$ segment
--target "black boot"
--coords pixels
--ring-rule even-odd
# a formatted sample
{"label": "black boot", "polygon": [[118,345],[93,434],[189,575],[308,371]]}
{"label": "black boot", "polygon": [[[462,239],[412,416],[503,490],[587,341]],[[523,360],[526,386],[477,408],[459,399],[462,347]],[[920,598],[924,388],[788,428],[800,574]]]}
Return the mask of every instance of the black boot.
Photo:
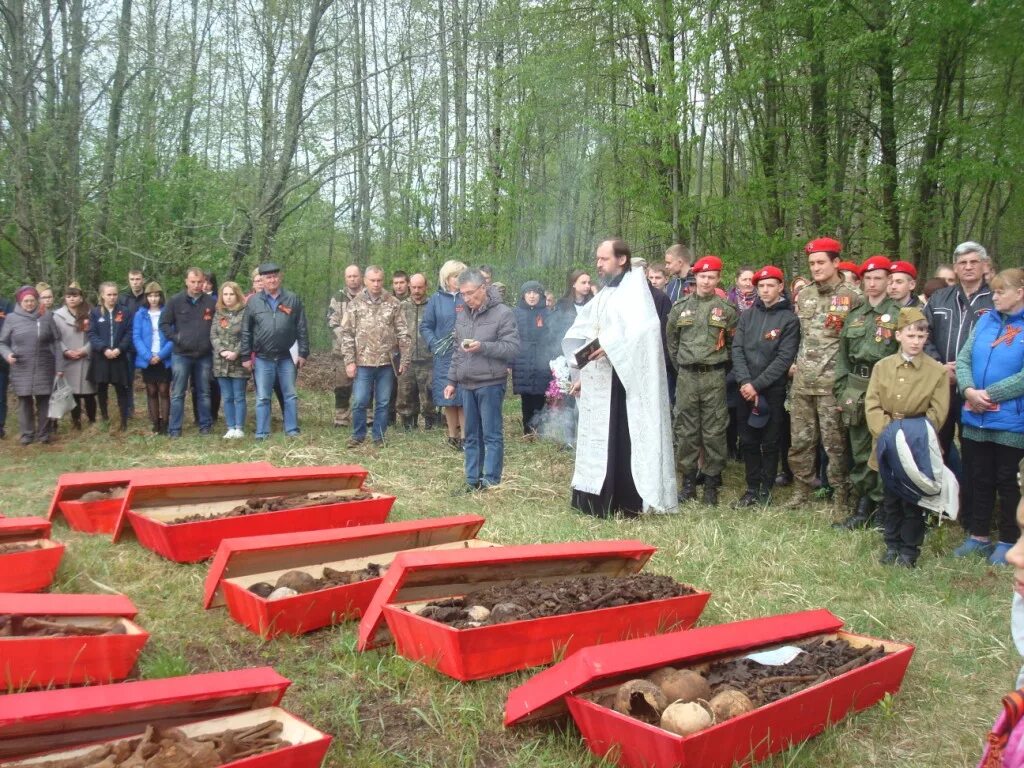
{"label": "black boot", "polygon": [[845,530],[851,530],[871,527],[875,516],[875,505],[868,496],[864,496],[859,499],[857,507],[846,519],[841,522],[833,524],[833,528]]}
{"label": "black boot", "polygon": [[435,419],[434,414],[426,413],[423,415],[424,425],[424,430],[427,431],[434,429]]}
{"label": "black boot", "polygon": [[703,503],[707,506],[718,506],[718,491],[721,486],[721,475],[716,476],[706,475],[704,484],[703,499]]}
{"label": "black boot", "polygon": [[696,495],[696,473],[684,477],[682,487],[678,495],[678,502],[686,502],[695,499]]}
{"label": "black boot", "polygon": [[759,505],[766,506],[772,504],[772,488],[775,480],[771,479],[769,481],[760,485],[757,495],[757,502]]}
{"label": "black boot", "polygon": [[750,508],[759,504],[759,491],[757,490],[748,488],[743,496],[732,504],[732,507],[736,509]]}
{"label": "black boot", "polygon": [[416,429],[417,417],[415,416],[403,416],[402,419],[404,431],[408,432],[412,431]]}

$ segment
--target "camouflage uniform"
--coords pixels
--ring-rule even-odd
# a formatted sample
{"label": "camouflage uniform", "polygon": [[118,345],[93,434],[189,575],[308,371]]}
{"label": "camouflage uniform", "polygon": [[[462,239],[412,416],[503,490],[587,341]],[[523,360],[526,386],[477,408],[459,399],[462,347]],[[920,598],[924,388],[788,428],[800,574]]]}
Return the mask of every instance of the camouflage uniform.
{"label": "camouflage uniform", "polygon": [[411,361],[405,372],[398,377],[397,411],[406,426],[415,426],[417,415],[422,413],[426,429],[433,427],[436,411],[432,398],[433,356],[428,346],[419,333],[420,325],[427,303],[427,298],[417,305],[410,296],[401,302],[401,307],[412,341]]}
{"label": "camouflage uniform", "polygon": [[351,411],[350,404],[352,392],[352,381],[347,375],[341,353],[340,330],[346,304],[353,298],[344,287],[330,299],[327,317],[327,323],[333,337],[332,355],[336,365],[334,390],[335,400],[334,426],[338,427],[351,425]]}
{"label": "camouflage uniform", "polygon": [[[899,351],[899,342],[894,338],[900,309],[886,296],[876,307],[866,301],[848,314],[842,331],[836,360],[833,393],[842,412],[841,418],[848,431],[852,462],[850,477],[851,490],[862,500],[857,509],[866,522],[871,512],[882,500],[882,487],[877,473],[867,466],[872,453],[872,437],[865,420],[864,401],[872,369],[879,360]],[[870,500],[871,510],[863,499]]]}
{"label": "camouflage uniform", "polygon": [[703,448],[706,502],[709,482],[715,499],[727,458],[726,435],[728,423],[725,389],[725,376],[738,317],[737,309],[719,296],[700,297],[695,292],[674,303],[667,322],[667,339],[670,358],[677,369],[676,402],[674,418],[677,470],[683,480],[682,500],[692,499],[698,459]]}
{"label": "camouflage uniform", "polygon": [[829,459],[828,474],[829,483],[834,490],[837,505],[845,507],[848,501],[847,436],[837,406],[833,390],[840,335],[848,313],[862,303],[861,297],[837,277],[828,285],[810,284],[799,293],[797,311],[801,329],[801,343],[795,364],[796,368],[790,395],[791,431],[790,466],[798,483],[789,506],[795,508],[805,505],[810,499],[810,489],[814,474],[814,464],[819,438]]}
{"label": "camouflage uniform", "polygon": [[378,367],[392,364],[392,350],[398,345],[401,365],[409,362],[411,350],[411,339],[400,302],[389,293],[383,292],[379,300],[372,302],[367,291],[363,289],[347,303],[340,327],[336,333],[340,338],[340,351],[344,364],[371,367]]}
{"label": "camouflage uniform", "polygon": [[239,357],[234,360],[228,360],[221,356],[221,352],[226,351],[238,352],[240,348],[244,312],[244,308],[233,312],[225,309],[218,309],[215,314],[211,328],[211,339],[213,352],[212,375],[216,378],[237,378],[248,379],[250,374],[242,365],[243,360]]}

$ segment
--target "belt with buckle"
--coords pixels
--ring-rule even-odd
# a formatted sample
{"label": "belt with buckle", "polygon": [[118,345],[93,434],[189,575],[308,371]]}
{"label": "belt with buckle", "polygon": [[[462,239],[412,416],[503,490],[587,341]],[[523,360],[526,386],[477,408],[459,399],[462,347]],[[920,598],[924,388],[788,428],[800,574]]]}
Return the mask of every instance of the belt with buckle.
{"label": "belt with buckle", "polygon": [[873,367],[869,365],[857,365],[852,367],[851,374],[862,378],[869,378]]}
{"label": "belt with buckle", "polygon": [[695,365],[683,365],[680,367],[690,372],[703,373],[707,373],[712,371],[724,369],[728,365],[724,362],[711,365],[693,364]]}

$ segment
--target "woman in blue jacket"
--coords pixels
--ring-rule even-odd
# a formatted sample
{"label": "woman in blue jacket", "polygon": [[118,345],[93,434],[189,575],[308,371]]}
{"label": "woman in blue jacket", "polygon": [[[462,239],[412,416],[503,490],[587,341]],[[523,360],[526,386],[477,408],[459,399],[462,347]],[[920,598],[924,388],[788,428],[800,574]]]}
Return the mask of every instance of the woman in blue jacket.
{"label": "woman in blue jacket", "polygon": [[[966,510],[970,536],[954,553],[958,557],[974,554],[986,556],[992,565],[1006,565],[1006,554],[1020,537],[1015,513],[1021,494],[1016,477],[1018,466],[1024,457],[1024,269],[1006,269],[991,281],[995,311],[989,311],[978,319],[956,362],[957,384],[964,398],[961,429],[965,482],[971,483],[970,508]],[[994,547],[990,540],[992,508],[999,493],[999,541]]]}
{"label": "woman in blue jacket", "polygon": [[522,285],[518,304],[514,311],[521,347],[512,365],[513,392],[521,396],[521,404],[524,435],[535,435],[537,430],[536,418],[544,408],[546,391],[552,375],[549,362],[547,323],[550,313],[546,306],[543,285],[537,281],[528,281]]}
{"label": "woman in blue jacket", "polygon": [[168,424],[170,401],[170,387],[172,372],[169,363],[174,345],[160,329],[160,318],[165,301],[161,285],[154,281],[145,286],[146,306],[139,308],[133,322],[133,344],[135,352],[135,368],[142,369],[142,378],[146,388],[148,412],[154,434],[165,434]]}
{"label": "woman in blue jacket", "polygon": [[457,450],[462,450],[464,424],[461,403],[461,393],[457,388],[453,398],[444,398],[444,389],[448,382],[448,373],[454,351],[454,331],[457,315],[464,310],[464,303],[458,289],[458,275],[466,269],[466,264],[450,259],[440,268],[438,291],[429,299],[421,321],[420,334],[433,354],[432,393],[435,405],[442,407],[447,425],[447,443]]}
{"label": "woman in blue jacket", "polygon": [[114,386],[120,415],[120,432],[127,430],[129,402],[128,392],[132,382],[133,371],[131,366],[130,353],[132,345],[132,319],[127,308],[118,306],[118,288],[114,282],[103,282],[99,288],[99,304],[90,311],[88,337],[92,352],[88,379],[96,385],[99,408],[103,421],[109,421],[107,384]]}

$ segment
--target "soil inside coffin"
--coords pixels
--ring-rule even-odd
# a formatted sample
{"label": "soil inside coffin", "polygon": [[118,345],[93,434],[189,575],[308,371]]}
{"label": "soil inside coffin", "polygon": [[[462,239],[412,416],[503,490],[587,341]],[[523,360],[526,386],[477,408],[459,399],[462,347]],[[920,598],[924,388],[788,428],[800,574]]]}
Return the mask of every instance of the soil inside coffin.
{"label": "soil inside coffin", "polygon": [[13,542],[11,543],[0,543],[0,555],[5,555],[41,549],[42,545],[36,542]]}
{"label": "soil inside coffin", "polygon": [[[61,759],[58,754],[42,762],[32,762],[31,766],[70,768],[114,768],[118,766],[151,766],[155,768],[210,768],[292,745],[280,737],[282,723],[270,720],[247,728],[232,729],[221,732],[190,737],[178,729],[162,730],[150,725],[143,736],[118,742],[117,744],[100,746],[77,758]],[[9,764],[11,768],[30,765],[28,762]]]}
{"label": "soil inside coffin", "polygon": [[119,619],[110,619],[102,624],[79,625],[54,616],[26,616],[11,614],[0,614],[0,638],[93,636],[115,634],[125,634],[126,630]]}
{"label": "soil inside coffin", "polygon": [[361,491],[354,494],[311,493],[272,497],[258,497],[249,499],[243,504],[221,513],[207,514],[197,513],[167,521],[171,525],[270,512],[306,507],[365,500],[373,498],[373,493]]}
{"label": "soil inside coffin", "polygon": [[461,629],[627,605],[693,594],[697,591],[667,576],[651,574],[637,574],[622,577],[602,576],[578,576],[540,582],[535,580],[521,579],[493,586],[458,597],[434,601],[416,612],[421,616]]}
{"label": "soil inside coffin", "polygon": [[[371,562],[363,569],[348,571],[341,571],[325,566],[321,578],[317,578],[300,571],[292,571],[282,575],[275,585],[265,582],[259,582],[249,587],[249,591],[262,597],[267,598],[276,588],[285,587],[293,588],[297,593],[307,593],[340,586],[345,586],[372,579],[382,577],[387,570],[387,566]],[[297,574],[301,574],[299,579],[293,578]]]}

